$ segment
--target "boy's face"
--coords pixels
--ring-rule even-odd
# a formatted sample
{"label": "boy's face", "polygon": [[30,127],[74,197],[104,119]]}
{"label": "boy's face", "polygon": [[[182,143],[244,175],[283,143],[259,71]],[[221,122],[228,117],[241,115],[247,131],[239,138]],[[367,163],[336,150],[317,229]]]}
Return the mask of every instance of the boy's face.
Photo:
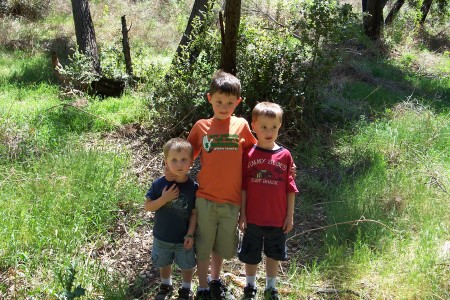
{"label": "boy's face", "polygon": [[212,95],[211,96],[208,92],[207,96],[208,100],[211,104],[214,112],[214,118],[221,120],[224,120],[228,118],[233,114],[234,110],[241,101],[243,99],[231,94],[227,95],[226,93],[217,92]]}
{"label": "boy's face", "polygon": [[267,149],[271,149],[275,146],[275,142],[278,136],[278,133],[281,126],[281,122],[279,118],[275,118],[264,116],[259,116],[256,121],[252,122],[252,130],[256,133],[258,141],[258,146]]}
{"label": "boy's face", "polygon": [[192,165],[192,160],[191,155],[188,151],[184,150],[179,151],[173,150],[169,150],[167,157],[165,160],[166,165],[173,174],[177,177],[182,177],[186,175]]}

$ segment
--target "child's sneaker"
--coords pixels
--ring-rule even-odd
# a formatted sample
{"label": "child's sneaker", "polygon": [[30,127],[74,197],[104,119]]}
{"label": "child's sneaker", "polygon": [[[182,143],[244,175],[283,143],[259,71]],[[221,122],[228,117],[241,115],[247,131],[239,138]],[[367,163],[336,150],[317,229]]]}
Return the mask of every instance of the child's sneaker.
{"label": "child's sneaker", "polygon": [[161,284],[159,288],[159,290],[156,296],[155,295],[155,300],[163,300],[170,299],[170,295],[171,297],[173,290],[173,285]]}
{"label": "child's sneaker", "polygon": [[178,296],[177,300],[191,300],[193,299],[193,295],[192,291],[188,288],[180,288],[178,291]]}
{"label": "child's sneaker", "polygon": [[242,300],[254,300],[256,299],[256,295],[257,291],[256,287],[251,285],[247,285],[244,289],[244,294]]}
{"label": "child's sneaker", "polygon": [[279,294],[276,288],[269,288],[264,291],[264,299],[267,300],[278,300],[280,299]]}
{"label": "child's sneaker", "polygon": [[196,295],[194,299],[197,300],[212,300],[212,296],[210,291],[208,290],[203,290],[201,291],[197,291]]}
{"label": "child's sneaker", "polygon": [[225,285],[224,286],[221,280],[213,280],[208,283],[209,285],[212,297],[213,300],[233,300],[235,299],[233,295],[228,291]]}

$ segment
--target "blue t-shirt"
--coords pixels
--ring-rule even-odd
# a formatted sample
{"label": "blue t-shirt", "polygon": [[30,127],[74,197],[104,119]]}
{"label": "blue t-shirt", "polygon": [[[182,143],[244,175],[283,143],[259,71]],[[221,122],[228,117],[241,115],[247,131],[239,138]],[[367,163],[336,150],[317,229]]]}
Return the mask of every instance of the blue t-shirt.
{"label": "blue t-shirt", "polygon": [[189,222],[192,210],[195,206],[195,195],[198,188],[198,184],[189,178],[186,182],[182,183],[172,182],[167,181],[163,176],[154,181],[146,194],[146,199],[155,200],[161,197],[164,187],[169,187],[173,184],[176,184],[179,190],[179,197],[169,202],[160,208],[155,213],[153,232],[153,236],[159,240],[169,243],[184,243],[184,237],[188,230]]}

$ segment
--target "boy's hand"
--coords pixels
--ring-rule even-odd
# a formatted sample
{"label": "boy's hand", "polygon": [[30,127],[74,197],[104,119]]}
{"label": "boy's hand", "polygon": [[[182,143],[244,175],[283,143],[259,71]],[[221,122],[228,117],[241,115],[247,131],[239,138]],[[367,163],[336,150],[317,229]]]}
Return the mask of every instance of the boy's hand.
{"label": "boy's hand", "polygon": [[290,169],[290,175],[294,178],[296,178],[297,165],[296,167],[295,162]]}
{"label": "boy's hand", "polygon": [[171,172],[167,166],[168,165],[164,165],[163,171],[164,173],[164,177],[165,177],[167,181],[174,181],[176,178],[176,176]]}
{"label": "boy's hand", "polygon": [[177,199],[179,195],[179,190],[176,184],[172,184],[172,186],[168,187],[169,186],[165,186],[162,192],[161,198],[162,196],[163,198],[166,202],[167,203],[173,200],[173,199]]}
{"label": "boy's hand", "polygon": [[192,248],[194,244],[194,238],[192,237],[185,237],[184,240],[184,249],[188,250]]}
{"label": "boy's hand", "polygon": [[246,215],[241,213],[238,221],[238,226],[239,230],[241,230],[242,232],[246,232],[245,231],[247,227]]}
{"label": "boy's hand", "polygon": [[293,228],[293,216],[286,216],[284,223],[283,228],[284,233],[286,233],[290,232]]}

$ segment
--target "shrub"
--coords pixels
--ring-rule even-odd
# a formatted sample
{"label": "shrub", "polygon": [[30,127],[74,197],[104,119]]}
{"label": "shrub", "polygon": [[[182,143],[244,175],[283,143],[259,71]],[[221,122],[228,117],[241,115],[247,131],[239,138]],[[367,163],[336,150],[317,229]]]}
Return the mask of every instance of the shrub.
{"label": "shrub", "polygon": [[[267,100],[277,102],[285,108],[287,115],[285,119],[290,121],[289,127],[300,133],[309,129],[307,125],[315,120],[320,107],[318,93],[320,87],[327,78],[329,71],[340,56],[337,45],[354,33],[359,21],[349,5],[340,5],[335,1],[315,1],[295,1],[283,7],[279,5],[277,16],[284,16],[279,20],[270,17],[269,20],[256,21],[250,16],[242,16],[239,36],[237,76],[241,81],[244,101],[235,112],[239,115],[249,116],[249,111],[258,101]],[[203,30],[197,21],[193,36],[194,40],[175,61],[172,68],[168,74],[166,82],[162,82],[151,96],[151,107],[159,113],[160,124],[167,124],[165,132],[173,136],[184,134],[197,119],[206,117],[211,114],[209,107],[204,99],[204,95],[208,88],[210,79],[220,60],[220,35],[217,28],[210,26]],[[206,16],[205,24],[213,24],[215,18],[211,9]],[[200,53],[193,60],[192,53],[196,54],[196,49],[201,49]]]}

